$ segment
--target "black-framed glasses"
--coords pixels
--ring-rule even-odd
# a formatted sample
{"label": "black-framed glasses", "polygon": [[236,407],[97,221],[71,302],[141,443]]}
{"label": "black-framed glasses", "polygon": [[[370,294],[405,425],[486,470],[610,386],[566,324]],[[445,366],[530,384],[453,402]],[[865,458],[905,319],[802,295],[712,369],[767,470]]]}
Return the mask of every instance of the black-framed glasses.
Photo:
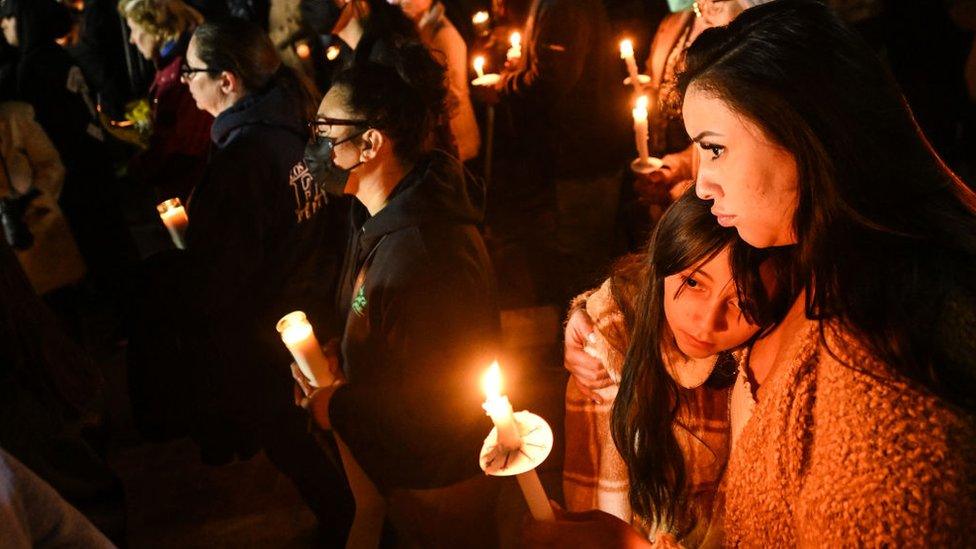
{"label": "black-framed glasses", "polygon": [[185,62],[180,66],[179,74],[180,80],[190,80],[192,76],[198,73],[202,73],[217,74],[221,71],[215,69],[205,68],[195,68],[191,67]]}
{"label": "black-framed glasses", "polygon": [[331,137],[332,129],[333,126],[348,126],[355,127],[368,126],[370,121],[364,120],[347,119],[323,117],[319,117],[307,123],[310,133],[310,139],[315,140],[322,138]]}

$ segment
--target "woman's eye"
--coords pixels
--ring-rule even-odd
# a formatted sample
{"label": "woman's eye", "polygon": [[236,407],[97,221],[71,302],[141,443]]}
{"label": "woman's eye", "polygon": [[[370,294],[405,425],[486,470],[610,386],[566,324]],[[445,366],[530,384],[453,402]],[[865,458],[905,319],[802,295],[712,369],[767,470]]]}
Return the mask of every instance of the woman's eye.
{"label": "woman's eye", "polygon": [[725,147],[720,145],[716,145],[704,142],[700,142],[699,145],[703,150],[712,152],[712,160],[718,159],[724,151]]}
{"label": "woman's eye", "polygon": [[683,277],[683,283],[687,288],[694,289],[698,289],[700,285],[699,281],[697,281],[694,277],[690,276]]}

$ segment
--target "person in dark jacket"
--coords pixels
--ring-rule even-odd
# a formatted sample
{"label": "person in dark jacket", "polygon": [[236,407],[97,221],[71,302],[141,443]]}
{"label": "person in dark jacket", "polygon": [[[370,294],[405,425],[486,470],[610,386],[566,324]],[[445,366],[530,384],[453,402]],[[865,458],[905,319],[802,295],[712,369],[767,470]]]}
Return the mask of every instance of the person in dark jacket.
{"label": "person in dark jacket", "polygon": [[[315,136],[306,154],[312,173],[330,193],[354,194],[353,233],[345,256],[337,308],[345,324],[340,348],[345,383],[313,391],[307,404],[319,427],[336,431],[381,494],[446,487],[480,475],[476,458],[489,425],[480,406],[479,375],[497,357],[500,329],[493,272],[478,228],[483,216],[484,186],[467,175],[457,159],[428,145],[435,125],[443,111],[446,89],[443,70],[419,43],[400,51],[405,67],[393,67],[366,62],[340,73],[319,108]],[[434,541],[416,530],[441,528],[435,542],[450,547],[439,519],[396,524],[399,534],[423,546]]]}
{"label": "person in dark jacket", "polygon": [[[610,258],[612,236],[624,157],[628,149],[626,117],[629,111],[626,89],[618,77],[620,65],[605,8],[600,0],[533,0],[523,32],[523,56],[510,62],[512,69],[504,73],[497,90],[476,87],[474,91],[490,101],[499,99],[495,179],[498,184],[491,206],[489,226],[503,238],[528,238],[528,246],[542,246],[541,254],[562,268],[556,273],[536,273],[537,287],[561,290],[555,295],[538,295],[539,301],[561,304],[599,279]],[[549,224],[532,222],[543,215],[528,208],[540,209],[552,220]],[[493,97],[485,91],[497,91],[498,97]],[[525,235],[526,227],[535,234]]]}
{"label": "person in dark jacket", "polygon": [[345,486],[307,430],[307,419],[290,404],[292,383],[286,366],[288,353],[274,329],[278,319],[292,310],[305,310],[323,338],[333,330],[329,325],[337,268],[345,236],[339,200],[327,204],[324,194],[315,187],[302,160],[315,101],[295,72],[284,66],[266,33],[259,27],[242,20],[230,20],[198,26],[190,42],[182,75],[198,106],[216,117],[212,129],[213,149],[205,177],[192,194],[188,203],[187,262],[181,299],[186,311],[184,339],[192,367],[197,415],[193,419],[193,435],[200,444],[206,460],[217,463],[264,448],[272,462],[294,481],[332,541],[344,537],[352,511]]}
{"label": "person in dark jacket", "polygon": [[184,63],[187,47],[193,30],[204,21],[200,13],[178,0],[127,0],[119,5],[119,11],[130,30],[130,40],[144,57],[154,63],[157,71],[149,91],[152,105],[152,133],[147,150],[133,159],[129,171],[155,188],[160,201],[176,197],[184,202],[202,176],[210,146],[210,131],[213,118],[209,113],[197,109],[189,90],[180,82],[180,70]]}
{"label": "person in dark jacket", "polygon": [[70,31],[71,19],[67,8],[54,0],[5,0],[0,7],[4,38],[19,50],[16,72],[16,98],[29,103],[34,107],[37,120],[51,139],[59,153],[66,170],[66,178],[59,202],[94,281],[106,295],[114,297],[118,306],[125,307],[124,292],[131,260],[136,256],[136,250],[120,207],[120,193],[105,143],[105,135],[98,121],[96,109],[82,72],[68,53],[55,41]]}

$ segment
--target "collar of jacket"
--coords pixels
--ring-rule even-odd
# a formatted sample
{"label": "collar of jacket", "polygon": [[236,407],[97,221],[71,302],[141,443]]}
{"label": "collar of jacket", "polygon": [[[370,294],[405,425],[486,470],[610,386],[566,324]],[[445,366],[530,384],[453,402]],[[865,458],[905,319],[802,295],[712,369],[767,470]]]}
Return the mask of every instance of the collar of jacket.
{"label": "collar of jacket", "polygon": [[485,188],[481,181],[466,171],[460,161],[443,151],[432,151],[421,158],[414,167],[397,185],[392,192],[385,207],[372,217],[364,216],[365,208],[357,202],[357,218],[364,219],[357,228],[362,232],[360,239],[361,250],[366,253],[385,235],[405,228],[426,225],[478,225],[484,218]]}
{"label": "collar of jacket", "polygon": [[[265,91],[249,94],[216,117],[211,129],[211,138],[215,145],[222,148],[231,142],[241,130],[248,126],[260,126],[284,129],[301,137],[307,136],[306,125],[300,103],[300,99],[280,85],[272,83]],[[273,82],[277,79],[273,77]]]}

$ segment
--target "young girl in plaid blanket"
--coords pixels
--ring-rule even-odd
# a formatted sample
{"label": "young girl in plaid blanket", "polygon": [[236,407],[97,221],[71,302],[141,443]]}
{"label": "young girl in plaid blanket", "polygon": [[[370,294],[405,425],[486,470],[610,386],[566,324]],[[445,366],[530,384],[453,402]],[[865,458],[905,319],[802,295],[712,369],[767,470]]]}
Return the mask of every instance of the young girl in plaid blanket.
{"label": "young girl in plaid blanket", "polygon": [[[733,266],[756,264],[766,257],[741,245],[734,230],[717,225],[707,203],[687,193],[666,212],[651,239],[646,254],[624,259],[600,287],[574,299],[566,329],[566,368],[573,373],[566,391],[566,459],[564,467],[564,494],[568,511],[603,510],[633,524],[652,537],[668,532],[689,545],[695,546],[707,529],[712,503],[729,451],[729,390],[735,375],[735,361],[729,351],[744,344],[768,323],[770,305],[762,279],[755,276],[733,277]],[[630,472],[611,436],[611,408],[616,398],[622,413],[640,415],[648,428],[617,441],[620,447],[632,449]],[[660,337],[653,341],[631,341],[630,329],[640,314],[647,315]],[[621,372],[627,352],[643,355],[652,366],[639,372]],[[637,293],[650,277],[655,290],[638,302]],[[621,386],[621,378],[630,375],[630,382]]]}

